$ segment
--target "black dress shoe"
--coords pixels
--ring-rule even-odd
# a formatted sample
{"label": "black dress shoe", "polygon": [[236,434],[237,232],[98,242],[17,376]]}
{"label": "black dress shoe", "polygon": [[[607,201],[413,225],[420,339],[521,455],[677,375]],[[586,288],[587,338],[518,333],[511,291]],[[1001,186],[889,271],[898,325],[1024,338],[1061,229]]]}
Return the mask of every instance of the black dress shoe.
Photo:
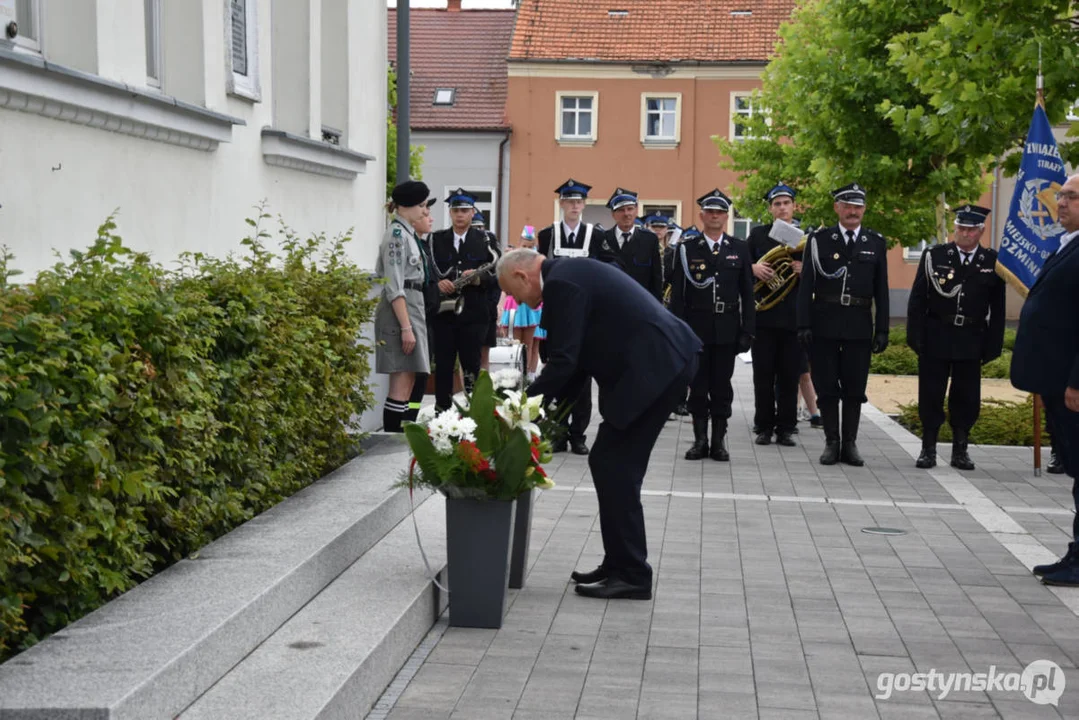
{"label": "black dress shoe", "polygon": [[776,443],[782,446],[791,447],[797,446],[790,432],[782,432],[777,434],[776,439]]}
{"label": "black dress shoe", "polygon": [[755,444],[763,446],[771,445],[771,432],[761,432],[756,435]]}
{"label": "black dress shoe", "polygon": [[586,572],[581,572],[575,571],[571,572],[571,579],[574,583],[583,584],[591,584],[604,581],[608,578],[607,571],[601,566],[592,571]]}
{"label": "black dress shoe", "polygon": [[923,447],[919,456],[916,461],[916,467],[920,469],[926,469],[936,467],[936,454],[935,450],[925,447]]}
{"label": "black dress shoe", "polygon": [[589,448],[583,439],[575,439],[570,441],[570,448],[573,454],[580,455],[589,455]]}
{"label": "black dress shoe", "polygon": [[859,452],[855,441],[851,440],[842,443],[841,450],[841,460],[846,464],[856,467],[864,466],[864,461]]}
{"label": "black dress shoe", "polygon": [[819,460],[822,465],[834,465],[838,462],[840,454],[840,445],[838,441],[834,441],[826,443],[824,450]]}
{"label": "black dress shoe", "polygon": [[685,402],[680,402],[676,407],[673,414],[680,416],[685,416],[689,415],[689,411]]}
{"label": "black dress shoe", "polygon": [[1037,576],[1043,576],[1056,573],[1071,567],[1079,561],[1079,543],[1073,542],[1069,545],[1064,557],[1053,563],[1034,566],[1032,569],[1032,573]]}
{"label": "black dress shoe", "polygon": [[635,585],[616,578],[609,578],[605,580],[590,584],[578,584],[575,589],[577,594],[587,597],[606,599],[619,599],[650,600],[652,596],[651,585]]}

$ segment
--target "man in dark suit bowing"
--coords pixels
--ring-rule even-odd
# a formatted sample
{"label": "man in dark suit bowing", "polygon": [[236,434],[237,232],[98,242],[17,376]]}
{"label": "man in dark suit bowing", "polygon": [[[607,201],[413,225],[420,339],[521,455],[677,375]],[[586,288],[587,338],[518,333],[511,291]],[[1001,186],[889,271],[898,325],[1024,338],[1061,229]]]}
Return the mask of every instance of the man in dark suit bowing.
{"label": "man in dark suit bowing", "polygon": [[434,267],[442,300],[461,298],[464,303],[460,313],[449,310],[437,313],[434,322],[436,407],[440,410],[451,408],[452,401],[455,364],[459,358],[466,388],[470,389],[480,369],[482,348],[486,340],[490,317],[488,289],[495,281],[491,273],[478,275],[458,291],[454,286],[455,281],[473,274],[481,267],[497,258],[485,234],[471,225],[476,199],[460,187],[448,197],[452,227],[432,234],[431,246]]}
{"label": "man in dark suit bowing", "polygon": [[591,572],[571,574],[577,593],[588,597],[651,599],[652,570],[647,561],[645,526],[640,492],[651,451],[668,416],[685,393],[685,388],[695,373],[701,343],[686,324],[672,315],[619,269],[587,259],[548,259],[530,250],[507,251],[498,264],[498,280],[503,290],[518,302],[536,306],[542,301],[550,357],[538,379],[528,388],[528,395],[544,395],[545,401],[574,396],[581,383],[592,376],[599,386],[599,409],[602,419],[589,456],[589,465],[597,495],[605,556],[599,567]]}
{"label": "man in dark suit bowing", "polygon": [[[1073,478],[1073,500],[1079,510],[1079,315],[1075,312],[1079,305],[1079,174],[1070,176],[1056,194],[1058,219],[1065,231],[1058,250],[1045,262],[1023,305],[1012,358],[1011,381],[1016,388],[1041,395],[1052,427],[1054,445],[1067,474]],[[1079,586],[1079,512],[1073,520],[1073,539],[1064,557],[1056,563],[1034,567],[1032,571],[1050,585]]]}
{"label": "man in dark suit bowing", "polygon": [[655,234],[637,223],[637,193],[617,187],[606,205],[611,211],[616,226],[600,234],[594,234],[590,245],[589,256],[619,266],[660,302],[662,298],[663,286],[662,262],[659,238]]}

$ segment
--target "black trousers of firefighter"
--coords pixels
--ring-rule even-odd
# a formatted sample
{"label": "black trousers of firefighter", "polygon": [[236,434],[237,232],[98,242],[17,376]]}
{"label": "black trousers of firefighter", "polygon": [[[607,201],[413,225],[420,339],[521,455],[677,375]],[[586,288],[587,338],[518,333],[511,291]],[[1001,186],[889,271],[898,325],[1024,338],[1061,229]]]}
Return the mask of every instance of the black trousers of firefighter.
{"label": "black trousers of firefighter", "polygon": [[[814,337],[810,349],[811,376],[817,395],[817,399],[827,442],[851,442],[857,438],[862,403],[866,400],[865,393],[871,357],[871,340],[851,340]],[[840,431],[840,419],[842,415],[842,431]]]}
{"label": "black trousers of firefighter", "polygon": [[711,417],[714,425],[718,423],[720,431],[725,435],[727,428],[727,423],[732,414],[733,388],[731,381],[736,357],[738,353],[736,345],[732,344],[703,346],[697,371],[690,385],[688,408],[692,416],[696,419]]}
{"label": "black trousers of firefighter", "polygon": [[755,406],[754,424],[761,433],[794,433],[797,421],[797,400],[802,350],[794,330],[766,327],[758,327],[752,346],[752,365],[754,384]]}
{"label": "black trousers of firefighter", "polygon": [[[973,427],[979,415],[981,400],[981,367],[979,359],[963,360],[951,360],[928,357],[923,354],[919,358],[919,379],[918,392],[919,416],[924,429],[934,433],[942,426],[945,420],[944,401],[947,389],[950,426],[954,429],[967,432]],[[948,387],[949,376],[951,380],[950,391]]]}
{"label": "black trousers of firefighter", "polygon": [[458,358],[464,375],[465,389],[469,392],[479,372],[481,359],[481,348],[484,344],[487,332],[486,322],[472,323],[462,323],[451,313],[441,313],[434,322],[435,338],[435,375],[436,407],[440,410],[449,409],[452,405],[455,363]]}

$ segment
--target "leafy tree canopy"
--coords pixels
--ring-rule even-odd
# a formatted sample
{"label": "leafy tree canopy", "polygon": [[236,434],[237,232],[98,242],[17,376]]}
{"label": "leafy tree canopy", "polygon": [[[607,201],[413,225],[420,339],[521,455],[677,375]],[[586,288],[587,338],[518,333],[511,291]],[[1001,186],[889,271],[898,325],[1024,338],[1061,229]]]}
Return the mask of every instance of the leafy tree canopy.
{"label": "leafy tree canopy", "polygon": [[[831,189],[856,181],[867,187],[868,205],[864,224],[883,232],[891,241],[912,245],[937,234],[942,200],[950,205],[976,200],[989,185],[988,174],[1003,156],[1023,143],[1033,108],[1039,41],[1042,45],[1047,108],[1051,122],[1062,122],[1079,92],[1079,73],[1075,72],[1079,33],[1067,0],[1050,0],[808,0],[781,29],[777,55],[763,73],[763,86],[753,103],[770,111],[747,120],[745,134],[758,139],[737,141],[715,138],[720,152],[730,158],[722,164],[738,172],[743,186],[733,193],[742,215],[766,218],[763,194],[779,179],[797,188],[804,226],[834,223]],[[1079,142],[1061,146],[1065,159],[1079,160]],[[1018,156],[1004,164],[1017,168]]]}

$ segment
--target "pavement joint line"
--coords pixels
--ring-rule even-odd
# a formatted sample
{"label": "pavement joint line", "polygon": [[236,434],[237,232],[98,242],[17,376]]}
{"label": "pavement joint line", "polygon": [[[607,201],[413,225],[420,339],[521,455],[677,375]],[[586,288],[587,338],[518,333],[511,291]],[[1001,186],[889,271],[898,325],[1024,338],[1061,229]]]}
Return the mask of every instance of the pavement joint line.
{"label": "pavement joint line", "polygon": [[1000,506],[1006,513],[1020,513],[1050,515],[1074,515],[1074,511],[1064,508],[1044,508],[1021,506]]}
{"label": "pavement joint line", "polygon": [[427,634],[409,657],[368,713],[363,720],[386,720],[407,687],[412,681],[448,628],[448,614],[444,612],[438,619]]}
{"label": "pavement joint line", "polygon": [[[968,511],[970,515],[1022,564],[1029,570],[1038,564],[1053,562],[1058,556],[1046,547],[1010,516],[1009,511],[993,502],[967,479],[951,468],[939,468],[928,473]],[[864,404],[863,414],[892,439],[902,446],[913,460],[921,449],[910,442],[914,434],[870,404]],[[1045,586],[1074,614],[1079,616],[1079,588],[1052,586]]]}

